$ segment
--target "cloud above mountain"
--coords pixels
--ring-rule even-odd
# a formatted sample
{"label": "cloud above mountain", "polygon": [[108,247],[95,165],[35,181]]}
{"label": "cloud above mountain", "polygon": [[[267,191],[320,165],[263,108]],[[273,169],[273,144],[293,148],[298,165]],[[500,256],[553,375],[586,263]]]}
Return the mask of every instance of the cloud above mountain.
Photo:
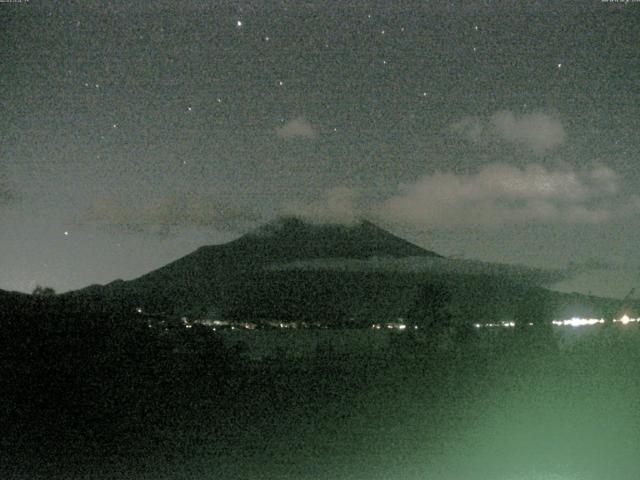
{"label": "cloud above mountain", "polygon": [[420,177],[416,181],[399,185],[396,192],[382,200],[365,205],[364,192],[346,187],[328,189],[315,200],[304,202],[290,202],[280,212],[285,215],[292,215],[314,223],[352,223],[363,217],[386,224],[401,224],[422,229],[427,228],[477,227],[494,228],[504,225],[523,224],[601,224],[640,213],[640,196],[622,193],[618,174],[609,168],[601,166],[577,171],[570,168],[551,169],[539,164],[531,164],[522,168],[500,163],[491,163],[472,173],[438,172]]}
{"label": "cloud above mountain", "polygon": [[521,168],[498,163],[487,165],[476,172],[467,174],[437,173],[423,176],[413,183],[401,185],[398,192],[373,209],[375,215],[386,220],[421,226],[494,226],[506,224],[533,223],[603,223],[616,217],[638,211],[638,197],[622,198],[619,194],[619,180],[615,172],[607,167],[599,167],[579,172],[569,169],[549,169],[541,165],[534,164]]}
{"label": "cloud above mountain", "polygon": [[478,144],[488,144],[501,141],[527,148],[538,154],[542,154],[557,147],[565,142],[567,134],[560,120],[546,113],[527,113],[518,115],[510,111],[501,110],[488,117],[465,117],[449,126],[452,131],[468,141]]}
{"label": "cloud above mountain", "polygon": [[361,210],[357,207],[356,202],[359,193],[356,190],[346,187],[337,187],[325,191],[322,197],[316,200],[308,202],[291,202],[285,206],[282,213],[285,215],[295,216],[313,223],[328,223],[349,224],[355,222],[361,214]]}
{"label": "cloud above mountain", "polygon": [[402,258],[384,257],[373,257],[366,259],[328,258],[301,260],[274,264],[270,266],[270,270],[311,270],[320,271],[324,270],[343,271],[423,273],[478,275],[498,275],[521,283],[533,285],[545,285],[565,280],[570,275],[564,270],[556,270],[532,268],[520,265],[513,265],[440,257],[422,257],[411,256]]}
{"label": "cloud above mountain", "polygon": [[158,201],[147,201],[143,203],[124,202],[121,198],[109,197],[96,200],[78,219],[78,223],[85,224],[96,224],[108,230],[132,233],[140,233],[158,235],[166,235],[174,233],[180,229],[193,227],[198,228],[210,228],[223,231],[242,231],[262,220],[260,215],[253,211],[223,205],[211,195],[185,195],[170,195]]}
{"label": "cloud above mountain", "polygon": [[289,121],[282,126],[275,129],[276,135],[285,140],[296,139],[294,138],[310,139],[317,138],[318,134],[317,130],[312,124],[302,117],[298,117]]}

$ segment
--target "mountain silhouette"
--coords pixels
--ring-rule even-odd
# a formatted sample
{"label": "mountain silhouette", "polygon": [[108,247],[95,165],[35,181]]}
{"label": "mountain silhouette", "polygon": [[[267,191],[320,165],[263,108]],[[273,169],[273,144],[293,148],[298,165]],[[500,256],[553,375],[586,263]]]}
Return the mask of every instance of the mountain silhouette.
{"label": "mountain silhouette", "polygon": [[364,259],[374,257],[442,257],[438,254],[424,249],[394,235],[368,221],[363,221],[353,225],[323,224],[314,224],[292,217],[285,217],[269,223],[227,244],[202,247],[190,254],[168,265],[146,275],[141,278],[150,278],[166,274],[187,276],[214,274],[223,270],[242,270],[258,268],[271,264],[297,260],[304,260],[330,258],[347,258]]}
{"label": "mountain silhouette", "polygon": [[[527,282],[525,276],[515,271],[506,274],[504,269],[435,268],[430,271],[368,270],[331,269],[335,259],[357,262],[374,259],[374,264],[384,265],[395,260],[411,264],[423,261],[448,262],[444,257],[406,241],[367,221],[357,222],[351,225],[316,224],[288,217],[276,220],[225,244],[203,247],[169,264],[129,281],[119,280],[106,285],[96,285],[58,296],[57,301],[61,307],[78,312],[117,312],[128,315],[137,310],[149,315],[186,316],[193,318],[278,319],[332,322],[350,322],[354,325],[365,325],[377,320],[404,318],[422,319],[434,315],[434,308],[447,310],[467,322],[511,318],[550,320],[552,315],[574,314],[577,310],[566,305],[585,304],[584,313],[615,309],[615,302],[586,297],[572,298]],[[326,266],[326,268],[308,268],[309,262]]]}
{"label": "mountain silhouette", "polygon": [[[311,278],[312,273],[305,277],[269,271],[270,266],[297,260],[330,259],[341,258],[366,259],[375,257],[396,258],[420,257],[443,258],[436,253],[422,248],[392,234],[368,221],[362,221],[347,225],[310,223],[294,217],[283,217],[266,224],[233,241],[221,245],[205,246],[173,262],[130,281],[119,280],[103,286],[95,285],[66,295],[80,302],[82,308],[95,308],[95,304],[101,304],[101,310],[116,305],[129,311],[141,307],[149,311],[176,314],[183,312],[228,311],[225,305],[256,304],[255,298],[288,296],[285,290],[302,290],[317,282],[324,284],[326,279]],[[316,285],[318,289],[328,291],[333,290],[327,286]],[[271,289],[271,295],[264,292]]]}

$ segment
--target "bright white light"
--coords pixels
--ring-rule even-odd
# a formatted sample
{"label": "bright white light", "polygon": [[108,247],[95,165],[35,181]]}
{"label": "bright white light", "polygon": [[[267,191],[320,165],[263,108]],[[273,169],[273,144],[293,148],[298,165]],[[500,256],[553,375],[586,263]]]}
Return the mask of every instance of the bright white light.
{"label": "bright white light", "polygon": [[604,319],[588,318],[582,318],[574,317],[570,319],[560,320],[555,320],[551,323],[556,326],[568,326],[575,327],[588,326],[592,326],[598,324],[604,323]]}
{"label": "bright white light", "polygon": [[238,20],[237,23],[237,27],[242,27],[243,24],[241,20]]}
{"label": "bright white light", "polygon": [[621,324],[626,325],[629,323],[635,323],[639,321],[640,321],[640,319],[638,318],[633,318],[627,317],[629,316],[625,314],[619,319],[615,319],[614,322],[617,323],[623,323]]}
{"label": "bright white light", "polygon": [[406,325],[399,325],[398,328],[400,330],[404,330],[406,329]]}

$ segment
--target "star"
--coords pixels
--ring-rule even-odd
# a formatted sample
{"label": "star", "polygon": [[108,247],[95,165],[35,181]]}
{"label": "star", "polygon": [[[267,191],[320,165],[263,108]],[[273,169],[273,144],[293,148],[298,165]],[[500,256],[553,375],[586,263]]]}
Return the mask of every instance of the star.
{"label": "star", "polygon": [[243,26],[243,22],[241,20],[237,20],[237,23],[236,24],[238,28],[241,28]]}
{"label": "star", "polygon": [[558,69],[562,68],[562,63],[558,63],[557,66],[557,68],[560,68]]}
{"label": "star", "polygon": [[190,113],[192,111],[192,107],[190,105],[188,108],[187,106],[187,109]]}

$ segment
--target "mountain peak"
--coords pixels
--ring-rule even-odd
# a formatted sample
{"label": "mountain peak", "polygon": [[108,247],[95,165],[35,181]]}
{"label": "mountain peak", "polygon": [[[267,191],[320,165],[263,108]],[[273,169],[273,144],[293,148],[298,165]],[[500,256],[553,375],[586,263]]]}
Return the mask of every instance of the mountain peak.
{"label": "mountain peak", "polygon": [[285,217],[269,223],[229,243],[203,247],[171,263],[131,281],[114,283],[100,289],[81,292],[88,297],[97,297],[101,290],[103,297],[132,309],[132,301],[149,311],[160,312],[182,311],[189,306],[195,308],[210,305],[225,305],[230,308],[245,301],[240,298],[254,298],[251,285],[255,285],[257,289],[270,288],[264,274],[276,275],[269,267],[300,260],[341,259],[367,259],[373,257],[441,257],[435,253],[417,246],[390,233],[368,221],[360,221],[350,225],[310,223],[297,218]]}
{"label": "mountain peak", "polygon": [[281,217],[239,238],[236,242],[250,248],[266,253],[275,260],[326,258],[367,258],[375,256],[398,257],[421,256],[440,257],[436,253],[426,250],[396,236],[379,227],[367,220],[359,220],[351,224],[323,223],[311,223],[297,217]]}
{"label": "mountain peak", "polygon": [[300,233],[306,231],[309,233],[330,230],[336,230],[348,231],[360,228],[366,224],[374,226],[373,224],[365,220],[356,220],[351,223],[325,222],[319,222],[309,221],[303,218],[295,216],[281,216],[260,226],[246,235],[249,236],[268,236],[287,235],[296,232]]}

